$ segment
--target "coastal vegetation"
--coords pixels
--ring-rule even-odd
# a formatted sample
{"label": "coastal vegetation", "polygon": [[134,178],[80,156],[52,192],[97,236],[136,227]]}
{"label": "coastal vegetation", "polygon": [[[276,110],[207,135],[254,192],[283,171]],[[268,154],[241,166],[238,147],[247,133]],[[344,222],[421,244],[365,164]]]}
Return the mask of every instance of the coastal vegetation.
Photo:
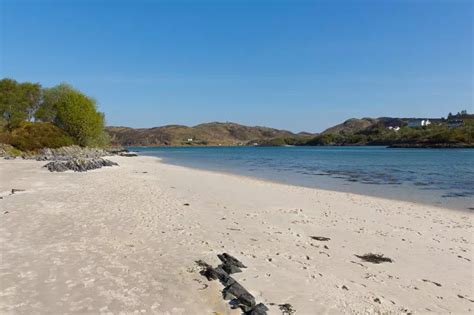
{"label": "coastal vegetation", "polygon": [[228,146],[245,145],[265,140],[280,138],[289,138],[296,135],[289,131],[257,126],[255,127],[245,126],[234,123],[226,122],[228,123],[212,122],[191,127],[179,125],[170,125],[161,127],[136,129],[125,127],[107,127],[107,131],[110,135],[113,143],[125,146]]}
{"label": "coastal vegetation", "polygon": [[463,147],[474,146],[474,126],[470,124],[453,128],[444,123],[434,124],[424,127],[414,127],[402,126],[397,130],[387,127],[380,123],[375,124],[356,131],[350,132],[343,131],[334,133],[323,133],[306,142],[304,145],[376,145],[414,147]]}
{"label": "coastal vegetation", "polygon": [[[387,117],[377,118],[350,119],[338,125],[329,128],[319,134],[301,133],[296,134],[289,131],[260,127],[252,127],[231,123],[213,123],[203,124],[192,127],[175,125],[152,128],[135,129],[126,127],[107,127],[107,131],[110,135],[114,143],[126,146],[208,146],[231,145],[286,146],[346,146],[377,145],[397,147],[474,147],[474,116],[464,111],[455,115],[450,114],[447,119],[433,119],[433,123],[426,126],[409,126],[410,122],[418,120],[407,118],[391,118]],[[456,122],[457,125],[453,126],[452,122]]]}
{"label": "coastal vegetation", "polygon": [[44,88],[38,83],[25,82],[20,83],[12,79],[0,79],[0,143],[7,144],[16,150],[33,151],[44,148],[56,148],[73,145],[84,147],[104,147],[111,144],[126,146],[221,146],[249,145],[268,146],[312,146],[381,145],[395,147],[474,147],[474,115],[462,111],[454,115],[449,113],[446,118],[431,119],[430,124],[417,126],[420,119],[382,117],[374,118],[351,119],[330,128],[319,134],[301,133],[296,134],[289,131],[257,126],[251,127],[228,122],[224,123],[215,122],[202,124],[191,127],[179,125],[171,125],[146,129],[136,129],[125,127],[105,127],[105,115],[98,111],[96,101],[70,85],[63,83],[50,88]]}
{"label": "coastal vegetation", "polygon": [[0,143],[8,144],[19,150],[26,151],[33,151],[43,148],[56,148],[75,144],[84,147],[103,147],[109,144],[109,138],[105,130],[105,115],[97,110],[97,105],[95,100],[69,85],[64,83],[51,88],[42,88],[40,84],[27,82],[21,83],[7,78],[0,80]]}

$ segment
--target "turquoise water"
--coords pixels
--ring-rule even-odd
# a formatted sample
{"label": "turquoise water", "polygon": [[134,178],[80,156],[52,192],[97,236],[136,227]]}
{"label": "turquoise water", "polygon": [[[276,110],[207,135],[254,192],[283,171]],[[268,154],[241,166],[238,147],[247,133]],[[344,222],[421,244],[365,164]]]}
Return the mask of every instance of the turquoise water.
{"label": "turquoise water", "polygon": [[131,147],[130,150],[137,151],[141,154],[163,158],[166,163],[255,177],[289,184],[370,195],[402,200],[419,202],[459,209],[474,208],[474,149],[390,149],[383,147],[179,147]]}

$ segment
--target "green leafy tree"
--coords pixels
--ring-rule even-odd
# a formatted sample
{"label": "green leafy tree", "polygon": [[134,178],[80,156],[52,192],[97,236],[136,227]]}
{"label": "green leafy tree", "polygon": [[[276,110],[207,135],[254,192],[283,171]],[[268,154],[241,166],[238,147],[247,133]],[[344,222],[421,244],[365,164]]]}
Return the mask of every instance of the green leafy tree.
{"label": "green leafy tree", "polygon": [[8,78],[0,80],[0,116],[3,123],[9,130],[19,126],[23,122],[32,119],[35,112],[40,105],[41,97],[41,86],[36,83],[19,83],[16,81]]}
{"label": "green leafy tree", "polygon": [[103,113],[98,112],[95,100],[85,95],[68,84],[63,83],[59,85],[44,90],[43,95],[43,101],[35,115],[36,119],[43,122],[52,122],[73,137],[79,145],[86,146],[102,146],[108,144],[110,140],[104,130],[105,121]]}
{"label": "green leafy tree", "polygon": [[60,99],[69,93],[79,92],[70,85],[65,83],[63,83],[51,88],[47,88],[43,90],[43,99],[41,104],[35,114],[35,119],[39,121],[46,122],[52,122],[56,119],[57,113],[56,107]]}
{"label": "green leafy tree", "polygon": [[57,126],[64,130],[75,139],[80,146],[102,146],[106,140],[104,134],[105,121],[103,113],[97,111],[95,99],[90,98],[78,91],[70,90],[60,95],[54,104],[53,108],[56,112],[56,116],[54,122]]}

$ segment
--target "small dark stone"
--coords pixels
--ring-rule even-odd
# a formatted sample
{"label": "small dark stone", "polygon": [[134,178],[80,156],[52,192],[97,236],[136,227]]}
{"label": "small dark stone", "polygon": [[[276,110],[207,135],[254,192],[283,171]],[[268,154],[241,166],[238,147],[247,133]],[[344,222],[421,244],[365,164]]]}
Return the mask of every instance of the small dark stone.
{"label": "small dark stone", "polygon": [[375,302],[379,304],[381,304],[381,300],[379,298],[375,298],[374,301]]}
{"label": "small dark stone", "polygon": [[198,260],[194,262],[201,268],[200,274],[206,277],[208,281],[215,280],[219,278],[218,272],[211,266],[205,262],[201,260]]}
{"label": "small dark stone", "polygon": [[224,254],[217,255],[220,260],[225,264],[229,264],[242,268],[247,268],[244,264],[234,257],[226,253],[222,253]]}
{"label": "small dark stone", "polygon": [[231,278],[227,272],[221,267],[223,266],[219,266],[215,268],[215,272],[217,273],[218,277],[219,280],[224,284],[229,283],[229,284],[234,282],[231,280],[230,280]]}
{"label": "small dark stone", "polygon": [[330,239],[331,238],[319,236],[310,236],[310,238],[318,241],[329,241]]}
{"label": "small dark stone", "polygon": [[127,157],[134,157],[139,156],[135,153],[125,152],[121,152],[117,154],[120,156]]}
{"label": "small dark stone", "polygon": [[190,204],[189,203],[185,203],[182,205],[186,206],[190,206]]}
{"label": "small dark stone", "polygon": [[270,310],[262,303],[258,303],[254,308],[244,314],[248,315],[267,315],[267,311]]}
{"label": "small dark stone", "polygon": [[244,264],[234,257],[226,253],[224,253],[217,256],[223,262],[218,267],[214,268],[208,264],[201,260],[196,261],[196,264],[201,267],[200,274],[204,276],[209,280],[213,280],[218,279],[224,286],[222,293],[223,298],[230,301],[231,306],[233,309],[240,308],[244,314],[261,315],[266,315],[267,307],[261,303],[257,305],[256,304],[254,296],[247,291],[243,286],[230,276],[231,273],[241,272],[241,268],[247,268]]}
{"label": "small dark stone", "polygon": [[443,287],[442,286],[441,284],[430,280],[424,279],[421,280],[424,282],[426,282],[431,283],[439,287]]}
{"label": "small dark stone", "polygon": [[228,263],[223,263],[225,264],[220,265],[224,271],[228,273],[229,274],[239,273],[243,271],[238,267],[232,264]]}
{"label": "small dark stone", "polygon": [[250,309],[247,310],[243,309],[244,311],[248,311],[249,310],[255,306],[255,298],[241,285],[237,282],[235,282],[223,289],[223,296],[228,296],[229,294],[235,297],[239,304]]}
{"label": "small dark stone", "polygon": [[200,273],[208,279],[209,281],[219,279],[224,285],[228,285],[234,282],[235,282],[224,269],[220,266],[213,268],[212,266],[208,265],[206,267],[205,265],[203,269]]}
{"label": "small dark stone", "polygon": [[210,266],[200,272],[202,275],[206,277],[208,281],[214,280],[218,279],[218,275],[215,270],[215,269]]}

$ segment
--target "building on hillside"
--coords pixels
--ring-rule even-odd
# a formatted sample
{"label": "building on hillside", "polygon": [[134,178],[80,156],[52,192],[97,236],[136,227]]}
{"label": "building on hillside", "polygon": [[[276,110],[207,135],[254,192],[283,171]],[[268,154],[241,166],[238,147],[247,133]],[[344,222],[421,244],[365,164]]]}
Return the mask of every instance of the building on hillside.
{"label": "building on hillside", "polygon": [[453,120],[448,120],[448,122],[447,123],[449,128],[455,128],[460,127],[464,125],[464,121],[461,119],[451,119]]}
{"label": "building on hillside", "polygon": [[389,126],[388,129],[395,131],[399,131],[400,130],[400,126],[394,126],[396,127],[392,126]]}
{"label": "building on hillside", "polygon": [[407,122],[407,126],[410,127],[423,127],[427,126],[431,124],[431,121],[428,119],[411,119]]}

